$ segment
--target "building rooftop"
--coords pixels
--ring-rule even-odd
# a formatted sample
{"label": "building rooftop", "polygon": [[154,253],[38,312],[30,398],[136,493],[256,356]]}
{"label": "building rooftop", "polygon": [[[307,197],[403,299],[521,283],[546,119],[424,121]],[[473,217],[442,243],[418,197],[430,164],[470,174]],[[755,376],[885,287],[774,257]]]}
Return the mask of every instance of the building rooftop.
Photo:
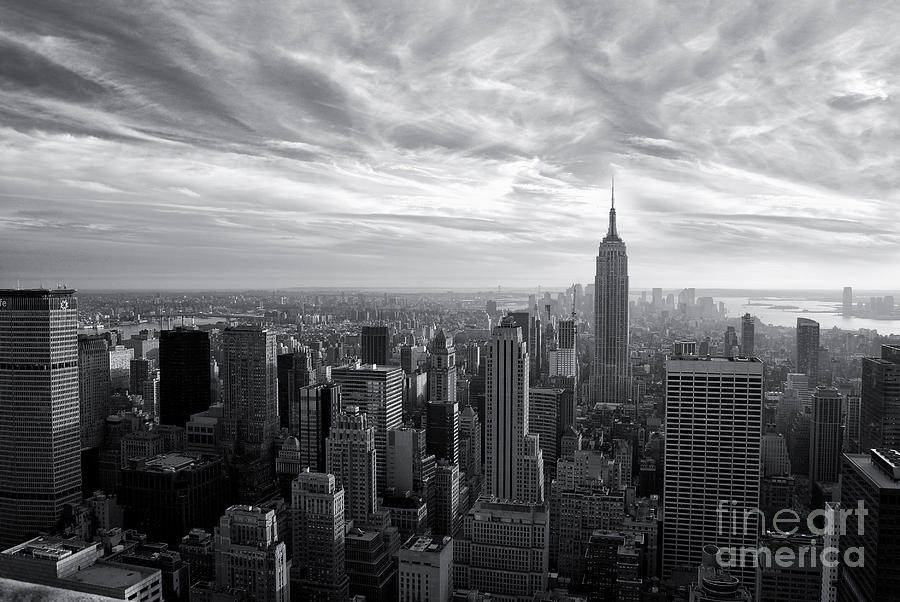
{"label": "building rooftop", "polygon": [[159,570],[130,565],[115,563],[105,563],[101,562],[79,571],[63,580],[106,588],[117,589],[126,589],[142,581]]}
{"label": "building rooftop", "polygon": [[216,458],[199,454],[195,455],[188,454],[181,452],[172,452],[174,453],[161,454],[151,458],[137,461],[131,468],[138,470],[154,472],[176,472],[187,469],[206,465],[216,460]]}
{"label": "building rooftop", "polygon": [[733,357],[717,356],[705,356],[683,355],[674,355],[669,360],[676,361],[705,362],[711,362],[716,363],[720,362],[743,363],[762,363],[758,357],[753,357],[737,356]]}
{"label": "building rooftop", "polygon": [[18,289],[0,289],[0,296],[11,297],[40,297],[48,295],[69,295],[74,294],[76,290],[63,287],[54,289],[42,288]]}
{"label": "building rooftop", "polygon": [[439,552],[445,548],[452,539],[448,536],[441,538],[433,537],[425,535],[413,535],[403,544],[403,549],[415,552]]}
{"label": "building rooftop", "polygon": [[900,490],[900,452],[890,449],[881,449],[879,450],[871,450],[870,454],[843,454],[844,459],[849,462],[874,485],[880,489]]}
{"label": "building rooftop", "polygon": [[97,543],[89,543],[75,539],[66,539],[50,536],[41,536],[5,550],[1,553],[13,555],[45,559],[54,562],[86,549],[96,547]]}

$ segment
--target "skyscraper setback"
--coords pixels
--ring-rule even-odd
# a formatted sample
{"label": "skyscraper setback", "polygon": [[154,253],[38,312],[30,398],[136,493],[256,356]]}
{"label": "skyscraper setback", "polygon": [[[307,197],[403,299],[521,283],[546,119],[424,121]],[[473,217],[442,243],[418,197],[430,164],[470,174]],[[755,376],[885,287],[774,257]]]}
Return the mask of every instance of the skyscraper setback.
{"label": "skyscraper setback", "polygon": [[608,231],[600,244],[597,259],[594,291],[595,299],[594,331],[595,339],[595,350],[591,389],[594,403],[624,403],[629,398],[628,329],[628,261],[625,244],[617,233],[613,188],[611,195]]}
{"label": "skyscraper setback", "polygon": [[77,300],[70,289],[28,289],[24,290],[0,290],[0,518],[0,544],[5,548],[24,541],[28,536],[51,529],[59,518],[65,504],[78,504],[81,500],[81,488],[77,314]]}

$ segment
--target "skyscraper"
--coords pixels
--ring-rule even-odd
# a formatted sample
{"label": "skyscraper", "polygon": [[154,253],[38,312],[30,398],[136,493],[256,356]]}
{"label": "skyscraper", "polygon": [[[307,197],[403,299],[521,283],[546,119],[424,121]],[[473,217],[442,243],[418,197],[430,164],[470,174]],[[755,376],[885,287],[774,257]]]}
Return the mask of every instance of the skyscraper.
{"label": "skyscraper", "polygon": [[596,262],[594,331],[595,341],[594,366],[592,376],[592,392],[595,403],[625,403],[629,396],[628,319],[628,262],[625,244],[617,233],[613,189],[611,196],[608,232],[600,244]]}
{"label": "skyscraper", "polygon": [[819,385],[819,322],[806,318],[798,318],[796,330],[797,364],[797,371],[809,376],[809,385],[811,389]]}
{"label": "skyscraper", "polygon": [[842,434],[841,429],[842,397],[836,388],[829,387],[817,387],[812,397],[812,410],[810,428],[809,476],[811,483],[830,483],[837,482],[840,475],[841,451]]}
{"label": "skyscraper", "polygon": [[[701,560],[704,546],[710,544],[729,547],[756,546],[759,517],[753,510],[759,507],[763,390],[763,365],[757,358],[682,357],[667,361],[666,390],[666,430],[664,500],[663,579],[669,578],[675,570],[696,566]],[[755,578],[753,566],[734,569],[746,587],[753,589]],[[736,528],[732,523],[733,513],[740,517]],[[745,511],[750,511],[744,524]]]}
{"label": "skyscraper", "polygon": [[838,528],[840,554],[835,556],[842,558],[858,559],[855,563],[841,562],[838,602],[877,602],[896,599],[900,580],[900,539],[897,527],[900,522],[900,453],[893,449],[872,449],[863,454],[842,454],[840,515],[842,519],[845,512],[855,512],[856,516],[849,516],[846,521],[846,529]]}
{"label": "skyscraper", "polygon": [[738,349],[738,339],[734,326],[727,326],[726,331],[724,334],[724,355],[728,357],[733,357]]}
{"label": "skyscraper", "polygon": [[357,406],[368,415],[368,424],[375,429],[376,448],[378,452],[378,486],[383,489],[386,483],[386,468],[383,460],[386,456],[387,431],[402,424],[403,387],[404,373],[400,367],[380,365],[352,365],[333,369],[332,378],[334,382],[341,385],[342,402],[345,406],[352,405]]}
{"label": "skyscraper", "polygon": [[865,452],[873,448],[885,448],[900,449],[900,345],[882,345],[880,358],[863,358],[860,409],[860,450]]}
{"label": "skyscraper", "polygon": [[464,472],[468,478],[481,474],[482,470],[481,442],[482,438],[482,429],[479,416],[472,406],[466,406],[460,414],[460,451],[459,458],[460,470]]}
{"label": "skyscraper", "polygon": [[361,332],[360,340],[361,350],[361,360],[363,364],[367,364],[384,365],[389,363],[391,356],[391,335],[389,326],[363,326]]}
{"label": "skyscraper", "polygon": [[441,329],[434,339],[431,362],[428,378],[431,401],[456,401],[456,386],[457,378],[456,353],[452,338],[447,338]]}
{"label": "skyscraper", "polygon": [[327,442],[327,473],[332,474],[345,492],[344,516],[346,521],[357,521],[365,524],[376,510],[376,465],[375,430],[368,422],[367,415],[355,406],[347,406],[332,425]]}
{"label": "skyscraper", "polygon": [[521,330],[514,318],[507,316],[493,331],[488,347],[486,367],[485,482],[487,494],[502,499],[512,499],[528,502],[542,502],[544,497],[543,484],[543,458],[536,436],[529,434],[529,360],[527,345],[523,339]]}
{"label": "skyscraper", "polygon": [[246,506],[236,505],[227,509],[215,531],[216,582],[219,587],[245,590],[248,601],[290,602],[290,586],[286,546],[278,532],[275,511],[257,506]]}
{"label": "skyscraper", "polygon": [[308,467],[315,472],[325,472],[326,464],[326,442],[332,424],[342,407],[341,388],[339,384],[332,383],[320,385],[310,385],[299,389],[299,397],[290,411],[290,432],[296,433],[300,444],[302,465]]}
{"label": "skyscraper", "polygon": [[223,365],[224,407],[223,437],[227,457],[232,467],[240,466],[234,477],[236,490],[243,501],[249,502],[273,484],[272,463],[274,439],[279,427],[277,387],[277,350],[274,332],[252,327],[229,327],[223,331]]}
{"label": "skyscraper", "polygon": [[752,357],[755,352],[755,324],[753,316],[751,314],[747,313],[741,317],[741,355],[748,357]]}
{"label": "skyscraper", "polygon": [[78,342],[80,421],[81,443],[82,448],[99,448],[103,440],[103,427],[106,419],[110,392],[110,382],[108,344],[108,338],[103,335],[78,335]]}
{"label": "skyscraper", "polygon": [[22,290],[0,290],[0,518],[0,543],[5,549],[55,525],[65,504],[77,504],[81,499],[78,342],[77,331],[77,300],[70,289],[26,289]]}
{"label": "skyscraper", "polygon": [[558,321],[557,342],[556,350],[550,353],[550,377],[558,377],[573,378],[577,376],[576,369],[577,360],[576,351],[576,334],[575,319],[563,320]]}
{"label": "skyscraper", "polygon": [[456,401],[431,401],[426,404],[426,432],[427,450],[429,454],[434,454],[437,459],[453,464],[458,462],[459,448],[460,412]]}
{"label": "skyscraper", "polygon": [[293,527],[294,531],[292,567],[292,588],[300,599],[316,602],[344,602],[348,596],[349,581],[345,570],[344,490],[333,475],[306,470],[293,481],[292,488]]}
{"label": "skyscraper", "polygon": [[852,316],[853,310],[853,300],[852,287],[847,286],[843,288],[842,307],[842,315],[847,317]]}
{"label": "skyscraper", "polygon": [[159,359],[160,367],[160,423],[184,427],[189,420],[191,415],[207,410],[211,404],[211,390],[210,345],[208,332],[184,327],[178,327],[174,330],[161,331],[160,340]]}

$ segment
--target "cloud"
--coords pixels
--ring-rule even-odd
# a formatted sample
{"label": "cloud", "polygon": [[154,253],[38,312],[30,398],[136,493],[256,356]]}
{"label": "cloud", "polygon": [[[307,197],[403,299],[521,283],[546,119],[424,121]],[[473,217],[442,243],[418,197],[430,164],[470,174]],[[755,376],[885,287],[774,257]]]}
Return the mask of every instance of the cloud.
{"label": "cloud", "polygon": [[609,177],[616,174],[619,227],[631,254],[631,281],[638,286],[733,286],[736,269],[752,275],[757,286],[884,286],[882,264],[900,260],[900,229],[895,218],[900,191],[900,163],[894,152],[900,132],[892,67],[900,62],[900,44],[893,30],[900,6],[808,0],[792,3],[665,3],[649,0],[622,3],[392,2],[280,2],[134,5],[98,0],[90,10],[51,2],[18,0],[0,6],[0,248],[4,278],[80,281],[82,287],[180,286],[195,281],[218,287],[373,284],[471,286],[590,282],[597,243],[605,231]]}

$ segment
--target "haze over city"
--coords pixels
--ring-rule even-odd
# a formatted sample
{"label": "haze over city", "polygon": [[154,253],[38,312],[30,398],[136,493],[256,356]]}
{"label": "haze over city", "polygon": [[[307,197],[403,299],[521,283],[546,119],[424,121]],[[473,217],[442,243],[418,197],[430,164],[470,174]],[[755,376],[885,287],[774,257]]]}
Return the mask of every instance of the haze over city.
{"label": "haze over city", "polygon": [[261,3],[209,6],[96,4],[92,9],[45,2],[8,2],[0,10],[0,270],[5,286],[68,283],[79,288],[218,288],[311,286],[476,287],[553,285],[589,281],[608,206],[610,177],[616,175],[620,233],[628,240],[634,286],[764,288],[886,288],[884,267],[900,260],[900,228],[897,224],[896,87],[890,76],[899,59],[895,3],[813,2],[750,4],[697,2],[671,6],[647,1],[609,4],[415,3]]}

